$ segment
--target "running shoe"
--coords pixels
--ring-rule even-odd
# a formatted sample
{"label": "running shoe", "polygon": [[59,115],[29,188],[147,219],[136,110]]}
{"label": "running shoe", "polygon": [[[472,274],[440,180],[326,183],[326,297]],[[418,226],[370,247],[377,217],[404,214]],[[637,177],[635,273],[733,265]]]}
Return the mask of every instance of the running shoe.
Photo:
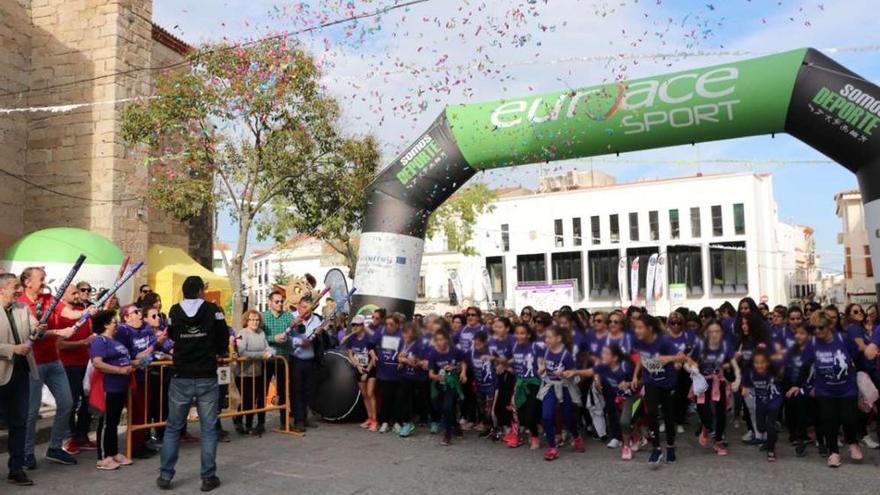
{"label": "running shoe", "polygon": [[51,448],[47,450],[46,459],[59,464],[66,465],[72,465],[77,464],[77,460],[72,456],[63,450],[58,448]]}
{"label": "running shoe", "polygon": [[648,462],[655,468],[659,466],[663,459],[663,451],[659,448],[654,448],[651,453]]}
{"label": "running shoe", "polygon": [[368,429],[371,432],[378,432],[379,426],[377,421],[373,420],[371,420]]}
{"label": "running shoe", "polygon": [[463,431],[468,431],[474,428],[474,423],[468,421],[462,420],[464,421],[460,422],[460,426]]}
{"label": "running shoe", "polygon": [[749,430],[742,435],[741,439],[742,441],[747,443],[752,441],[755,440],[755,436],[751,430]]}
{"label": "running shoe", "polygon": [[585,450],[584,441],[582,436],[577,436],[579,437],[575,438],[572,445],[575,452],[581,453],[585,452]]}
{"label": "running shoe", "polygon": [[776,460],[776,455],[774,451],[768,451],[767,454],[767,458],[768,462],[775,462]]}
{"label": "running shoe", "polygon": [[415,429],[415,426],[411,423],[404,423],[400,428],[398,433],[400,437],[405,438],[411,435]]}
{"label": "running shoe", "polygon": [[97,445],[94,441],[88,440],[86,441],[77,441],[77,446],[80,451],[97,451]]}
{"label": "running shoe", "polygon": [[684,426],[679,424],[679,425],[676,426],[676,430],[678,434],[682,434],[686,431],[685,430]]}
{"label": "running shoe", "polygon": [[861,439],[861,442],[866,448],[871,449],[876,449],[880,447],[880,443],[879,443],[872,438],[870,434],[865,436]]}
{"label": "running shoe", "polygon": [[382,423],[380,428],[379,429],[379,433],[388,433],[386,432],[390,431],[390,427],[388,423],[386,422],[387,423]]}
{"label": "running shoe", "polygon": [[708,446],[710,441],[710,440],[707,428],[702,428],[700,433],[699,440],[700,445],[704,447]]}
{"label": "running shoe", "polygon": [[841,459],[839,454],[835,453],[831,453],[828,458],[827,463],[828,467],[835,468],[836,468],[840,467],[841,463]]}
{"label": "running shoe", "polygon": [[623,446],[621,455],[621,459],[625,461],[627,461],[632,460],[633,454],[632,455],[632,450],[627,446]]}
{"label": "running shoe", "polygon": [[121,466],[129,466],[133,464],[133,461],[124,455],[120,454],[116,454],[118,455],[113,456],[113,460]]}
{"label": "running shoe", "polygon": [[536,436],[531,436],[530,439],[530,449],[532,450],[536,450],[540,448],[540,437]]}
{"label": "running shoe", "polygon": [[360,424],[360,428],[365,429],[369,428],[371,423],[372,422],[368,419],[362,423]]}
{"label": "running shoe", "polygon": [[96,462],[96,468],[100,470],[115,470],[120,468],[120,464],[115,461],[112,457],[108,457]]}
{"label": "running shoe", "polygon": [[62,449],[67,453],[73,455],[79,454],[80,450],[78,447],[78,442],[74,438],[70,438],[63,442]]}
{"label": "running shoe", "polygon": [[727,456],[729,452],[726,446],[723,442],[715,442],[713,446],[714,451],[715,451],[718,456]]}
{"label": "running shoe", "polygon": [[519,435],[512,433],[504,437],[504,441],[509,448],[515,448],[519,447],[521,443],[520,440]]}
{"label": "running shoe", "polygon": [[441,428],[441,424],[438,422],[431,422],[430,427],[430,434],[437,434],[439,433]]}
{"label": "running shoe", "polygon": [[393,427],[392,428],[394,432],[399,434],[401,430],[402,426],[398,423],[394,423]]}
{"label": "running shoe", "polygon": [[451,445],[452,442],[451,437],[449,434],[444,434],[440,444],[443,446],[447,446]]}
{"label": "running shoe", "polygon": [[677,460],[676,451],[675,447],[666,447],[666,463],[669,464],[675,464]]}
{"label": "running shoe", "polygon": [[615,449],[620,448],[623,444],[619,439],[613,438],[606,444],[607,448],[611,449]]}
{"label": "running shoe", "polygon": [[559,457],[559,453],[557,448],[553,447],[550,447],[545,450],[544,457],[545,461],[552,461],[558,458]]}
{"label": "running shoe", "polygon": [[858,444],[849,444],[849,454],[851,459],[855,461],[861,461],[863,458],[863,454],[861,449]]}

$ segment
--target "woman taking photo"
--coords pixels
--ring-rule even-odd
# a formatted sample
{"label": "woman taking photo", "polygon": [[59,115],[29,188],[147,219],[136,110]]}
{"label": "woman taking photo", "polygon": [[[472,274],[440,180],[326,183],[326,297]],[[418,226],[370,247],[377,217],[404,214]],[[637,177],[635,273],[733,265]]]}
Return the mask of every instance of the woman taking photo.
{"label": "woman taking photo", "polygon": [[114,470],[132,464],[132,460],[118,452],[118,428],[122,412],[125,406],[131,382],[131,374],[134,370],[129,351],[122,343],[115,339],[118,322],[114,311],[99,311],[92,317],[92,329],[97,336],[90,345],[90,358],[95,369],[103,374],[104,399],[104,410],[97,427],[98,461],[96,467],[101,470]]}

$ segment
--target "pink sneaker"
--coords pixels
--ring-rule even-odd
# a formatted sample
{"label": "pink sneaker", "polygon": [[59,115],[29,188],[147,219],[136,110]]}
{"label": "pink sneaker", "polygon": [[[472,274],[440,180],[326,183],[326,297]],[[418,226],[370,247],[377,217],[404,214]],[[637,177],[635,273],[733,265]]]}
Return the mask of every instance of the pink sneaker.
{"label": "pink sneaker", "polygon": [[702,428],[699,438],[699,442],[701,446],[705,447],[709,445],[709,441],[710,441],[707,429],[706,428]]}
{"label": "pink sneaker", "polygon": [[849,449],[850,459],[857,461],[861,461],[863,458],[863,454],[861,449],[858,444],[850,444]]}
{"label": "pink sneaker", "polygon": [[530,439],[530,449],[532,450],[536,450],[540,448],[540,437],[536,436],[531,436]]}
{"label": "pink sneaker", "polygon": [[828,467],[835,468],[837,468],[841,466],[841,460],[840,455],[836,453],[832,453],[828,458],[827,463]]}
{"label": "pink sneaker", "polygon": [[463,421],[465,422],[460,423],[460,428],[461,426],[462,431],[468,431],[473,429],[474,427],[474,423],[467,421]]}
{"label": "pink sneaker", "polygon": [[632,451],[629,446],[623,446],[621,456],[622,461],[627,461],[632,460],[632,455],[633,457]]}
{"label": "pink sneaker", "polygon": [[581,453],[585,452],[585,448],[584,444],[583,437],[580,436],[573,440],[573,447],[575,451]]}
{"label": "pink sneaker", "polygon": [[545,450],[544,457],[544,459],[548,461],[552,461],[558,458],[559,457],[559,453],[557,448],[553,447],[549,447],[549,448]]}
{"label": "pink sneaker", "polygon": [[727,456],[728,454],[728,450],[725,445],[721,442],[715,442],[713,446],[714,451],[715,451],[718,456]]}
{"label": "pink sneaker", "polygon": [[516,448],[520,446],[520,440],[518,435],[512,433],[504,437],[503,441],[506,443],[509,448]]}

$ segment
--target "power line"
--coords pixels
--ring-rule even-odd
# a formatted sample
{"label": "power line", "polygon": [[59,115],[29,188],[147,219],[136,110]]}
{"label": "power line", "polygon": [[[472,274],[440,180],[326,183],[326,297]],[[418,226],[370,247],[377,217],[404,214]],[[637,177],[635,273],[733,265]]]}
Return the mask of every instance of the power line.
{"label": "power line", "polygon": [[2,169],[0,169],[0,173],[38,189],[54,194],[71,199],[96,203],[102,203],[119,204],[131,201],[141,201],[143,198],[137,197],[114,199],[97,199],[73,195],[52,189],[31,181],[26,178]]}
{"label": "power line", "polygon": [[[196,53],[196,55],[206,55],[221,51],[231,50],[275,40],[283,39],[349,22],[383,15],[391,11],[431,1],[432,0],[411,0],[406,2],[379,8],[373,11],[338,19],[288,33],[284,33],[260,38],[228,46],[224,46]],[[0,97],[15,95],[19,96],[28,94],[66,87],[113,77],[126,75],[146,71],[156,71],[175,68],[188,64],[190,60],[186,59],[179,62],[156,66],[141,67],[118,71],[89,78],[51,85],[41,88],[33,88],[21,91],[9,91],[0,93]]]}

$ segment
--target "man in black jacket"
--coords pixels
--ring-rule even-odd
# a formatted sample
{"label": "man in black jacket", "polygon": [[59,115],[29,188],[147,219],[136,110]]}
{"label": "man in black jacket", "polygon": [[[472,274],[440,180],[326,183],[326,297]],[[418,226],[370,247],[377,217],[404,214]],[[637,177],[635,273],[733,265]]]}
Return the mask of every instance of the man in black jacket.
{"label": "man in black jacket", "polygon": [[180,434],[185,426],[190,404],[196,402],[201,429],[201,491],[209,491],[219,486],[220,481],[216,474],[216,455],[218,435],[215,425],[219,410],[219,394],[217,372],[217,358],[225,354],[228,346],[229,330],[222,310],[214,304],[203,299],[205,284],[199,276],[190,276],[184,282],[182,288],[184,299],[172,307],[168,315],[168,336],[174,343],[173,357],[174,371],[169,387],[168,417],[161,452],[161,467],[157,485],[163,489],[170,489],[178,456]]}

